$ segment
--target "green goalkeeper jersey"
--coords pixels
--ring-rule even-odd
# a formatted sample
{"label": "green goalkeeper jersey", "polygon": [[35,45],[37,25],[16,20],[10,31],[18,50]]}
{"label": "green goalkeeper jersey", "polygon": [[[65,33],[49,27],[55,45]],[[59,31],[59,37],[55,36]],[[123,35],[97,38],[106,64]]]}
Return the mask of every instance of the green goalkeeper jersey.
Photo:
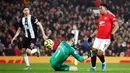
{"label": "green goalkeeper jersey", "polygon": [[79,55],[80,54],[76,53],[75,49],[72,47],[67,43],[63,41],[59,44],[59,45],[57,49],[53,55],[51,56],[50,61],[53,66],[53,64],[56,65],[54,64],[58,65],[59,64],[60,65],[61,64],[71,55],[77,59],[77,60],[82,61],[84,60],[84,57]]}

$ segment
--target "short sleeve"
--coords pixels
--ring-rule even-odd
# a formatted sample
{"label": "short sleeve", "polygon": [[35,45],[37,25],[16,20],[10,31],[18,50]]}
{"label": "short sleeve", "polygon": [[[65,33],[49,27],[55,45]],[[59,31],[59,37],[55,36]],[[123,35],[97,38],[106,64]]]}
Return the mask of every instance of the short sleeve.
{"label": "short sleeve", "polygon": [[31,19],[33,23],[37,24],[38,23],[38,19],[33,16],[32,15]]}
{"label": "short sleeve", "polygon": [[110,19],[112,22],[113,23],[117,21],[114,15],[110,14]]}

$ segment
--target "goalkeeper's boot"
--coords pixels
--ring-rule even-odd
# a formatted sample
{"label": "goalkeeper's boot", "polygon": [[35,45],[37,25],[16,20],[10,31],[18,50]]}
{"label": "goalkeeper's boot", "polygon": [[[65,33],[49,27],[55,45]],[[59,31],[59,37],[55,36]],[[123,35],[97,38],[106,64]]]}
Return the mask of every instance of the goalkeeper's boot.
{"label": "goalkeeper's boot", "polygon": [[88,70],[89,71],[95,71],[96,69],[97,68],[93,67]]}
{"label": "goalkeeper's boot", "polygon": [[106,62],[102,63],[102,71],[105,71],[106,69]]}
{"label": "goalkeeper's boot", "polygon": [[36,48],[37,50],[36,54],[38,58],[40,55],[40,51],[39,47]]}
{"label": "goalkeeper's boot", "polygon": [[31,67],[30,66],[26,66],[28,67],[24,68],[24,70],[31,70]]}

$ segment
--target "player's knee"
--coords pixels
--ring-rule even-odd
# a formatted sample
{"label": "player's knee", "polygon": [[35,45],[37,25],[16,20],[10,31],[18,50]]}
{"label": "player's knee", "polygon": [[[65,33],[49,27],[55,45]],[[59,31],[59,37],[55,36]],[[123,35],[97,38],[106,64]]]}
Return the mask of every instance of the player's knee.
{"label": "player's knee", "polygon": [[61,68],[56,65],[53,65],[52,68],[56,71],[63,71],[65,70],[61,70]]}
{"label": "player's knee", "polygon": [[56,72],[57,70],[56,66],[51,64],[52,67]]}
{"label": "player's knee", "polygon": [[55,63],[54,63],[50,61],[51,66],[54,67],[55,67]]}
{"label": "player's knee", "polygon": [[26,49],[24,48],[22,48],[21,51],[21,53],[24,53],[22,54],[26,53]]}
{"label": "player's knee", "polygon": [[96,55],[98,50],[94,48],[92,50],[93,55]]}
{"label": "player's knee", "polygon": [[70,66],[69,71],[78,71],[78,68],[75,66]]}
{"label": "player's knee", "polygon": [[54,63],[50,62],[52,68],[56,71],[58,71],[57,65]]}
{"label": "player's knee", "polygon": [[102,50],[98,50],[97,53],[98,56],[102,56],[103,55],[103,51]]}
{"label": "player's knee", "polygon": [[93,47],[92,52],[96,53],[97,51],[98,50],[94,48]]}

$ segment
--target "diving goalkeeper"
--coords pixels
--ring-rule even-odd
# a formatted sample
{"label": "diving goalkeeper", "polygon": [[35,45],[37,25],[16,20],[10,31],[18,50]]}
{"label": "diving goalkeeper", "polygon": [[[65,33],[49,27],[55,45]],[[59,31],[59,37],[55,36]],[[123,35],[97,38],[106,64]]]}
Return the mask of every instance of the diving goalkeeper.
{"label": "diving goalkeeper", "polygon": [[87,56],[81,56],[77,53],[76,52],[74,48],[72,47],[70,46],[72,46],[74,42],[74,37],[73,39],[74,35],[70,33],[70,35],[69,33],[66,37],[66,41],[62,41],[59,45],[57,49],[53,55],[52,55],[50,59],[50,63],[52,67],[55,71],[78,71],[78,68],[75,66],[69,66],[65,64],[64,63],[65,60],[71,55],[79,61],[81,62],[85,60],[85,59],[89,57]]}

